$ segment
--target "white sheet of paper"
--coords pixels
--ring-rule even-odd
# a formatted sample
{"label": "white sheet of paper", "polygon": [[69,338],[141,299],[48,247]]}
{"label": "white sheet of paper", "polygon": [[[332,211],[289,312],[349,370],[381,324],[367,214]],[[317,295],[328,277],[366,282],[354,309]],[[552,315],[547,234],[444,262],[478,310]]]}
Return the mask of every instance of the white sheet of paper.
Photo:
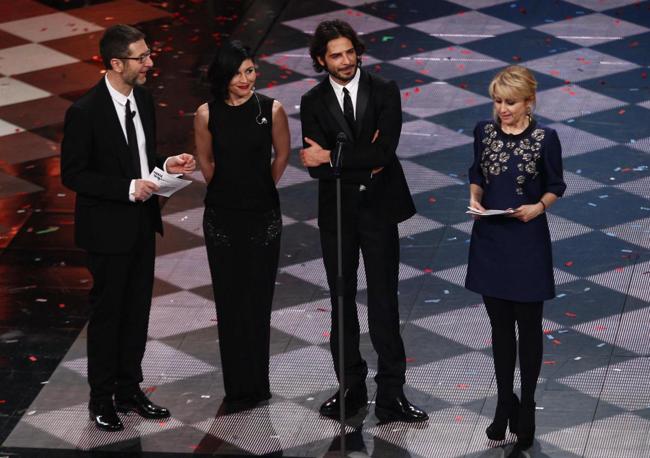
{"label": "white sheet of paper", "polygon": [[161,169],[156,166],[147,179],[155,183],[161,188],[156,192],[154,194],[166,197],[169,197],[176,192],[192,183],[192,181],[178,178],[183,175],[176,175],[170,174]]}
{"label": "white sheet of paper", "polygon": [[509,209],[501,210],[495,209],[491,209],[483,211],[471,207],[467,207],[469,210],[465,213],[478,216],[490,216],[510,214],[514,212],[513,210]]}

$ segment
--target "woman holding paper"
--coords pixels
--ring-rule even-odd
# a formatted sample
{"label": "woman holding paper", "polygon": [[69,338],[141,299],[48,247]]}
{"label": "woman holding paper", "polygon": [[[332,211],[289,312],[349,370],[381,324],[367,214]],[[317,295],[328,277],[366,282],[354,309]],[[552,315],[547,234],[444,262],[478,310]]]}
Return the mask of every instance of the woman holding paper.
{"label": "woman holding paper", "polygon": [[[529,448],[533,442],[535,426],[535,391],[541,367],[543,348],[542,314],[544,301],[555,297],[550,233],[545,212],[563,193],[566,187],[563,178],[560,143],[556,131],[537,123],[532,114],[536,99],[536,80],[529,70],[520,66],[510,66],[498,73],[489,85],[489,93],[493,100],[494,120],[479,122],[474,129],[474,161],[469,170],[470,192],[470,207],[475,219],[471,237],[466,287],[482,295],[492,327],[492,342],[498,397],[495,418],[485,432],[491,440],[503,440],[508,423],[510,431],[516,434],[519,449]],[[521,403],[512,390],[517,350],[515,324],[518,328],[521,381]],[[503,215],[479,216],[488,210],[509,210]]]}
{"label": "woman holding paper", "polygon": [[219,341],[225,393],[224,408],[229,413],[251,408],[271,397],[269,382],[269,352],[271,308],[279,257],[282,222],[276,185],[287,166],[290,150],[290,138],[287,115],[278,101],[254,92],[256,69],[250,49],[235,41],[224,44],[215,56],[208,73],[214,100],[197,108],[194,126],[197,154],[202,173],[208,183],[203,224],[218,320]]}

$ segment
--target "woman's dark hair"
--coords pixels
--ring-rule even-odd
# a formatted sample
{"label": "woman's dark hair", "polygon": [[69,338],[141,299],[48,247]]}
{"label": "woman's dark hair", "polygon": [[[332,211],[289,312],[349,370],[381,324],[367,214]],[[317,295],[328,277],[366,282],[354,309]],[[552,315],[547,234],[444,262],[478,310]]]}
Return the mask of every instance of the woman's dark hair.
{"label": "woman's dark hair", "polygon": [[144,33],[134,27],[124,24],[117,24],[106,29],[99,43],[101,57],[106,69],[111,69],[111,58],[129,57],[129,46],[133,43],[145,38]]}
{"label": "woman's dark hair", "polygon": [[327,69],[319,63],[318,58],[320,58],[324,61],[329,41],[342,37],[350,40],[356,52],[359,62],[361,61],[360,57],[364,53],[366,48],[352,27],[347,22],[339,20],[322,21],[317,27],[315,32],[311,39],[309,51],[313,62],[313,66],[316,72],[321,72]]}
{"label": "woman's dark hair", "polygon": [[209,67],[207,76],[211,87],[211,92],[214,98],[218,100],[224,100],[228,98],[228,88],[231,80],[237,73],[243,61],[249,59],[254,61],[254,57],[250,47],[243,45],[240,41],[235,40],[224,43],[215,55]]}

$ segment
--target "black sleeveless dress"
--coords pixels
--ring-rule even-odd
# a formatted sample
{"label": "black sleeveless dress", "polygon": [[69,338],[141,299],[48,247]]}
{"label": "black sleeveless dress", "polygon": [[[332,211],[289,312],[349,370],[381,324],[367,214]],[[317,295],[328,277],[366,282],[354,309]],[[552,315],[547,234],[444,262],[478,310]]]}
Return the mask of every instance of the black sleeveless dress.
{"label": "black sleeveless dress", "polygon": [[282,224],[278,194],[271,174],[272,118],[273,99],[258,94],[239,106],[229,106],[222,100],[209,102],[209,121],[215,165],[214,175],[207,188],[203,225],[216,305],[226,407],[232,410],[239,410],[271,397],[269,383],[269,348],[271,307],[278,264]]}

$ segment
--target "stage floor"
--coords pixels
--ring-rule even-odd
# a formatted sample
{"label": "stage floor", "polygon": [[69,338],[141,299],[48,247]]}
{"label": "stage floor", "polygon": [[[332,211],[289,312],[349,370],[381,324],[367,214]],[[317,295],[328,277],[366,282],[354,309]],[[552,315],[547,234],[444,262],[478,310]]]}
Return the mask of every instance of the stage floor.
{"label": "stage floor", "polygon": [[[262,1],[227,16],[210,1],[139,2],[135,0],[100,1],[89,7],[53,9],[54,2],[21,0],[0,5],[0,320],[2,452],[8,456],[72,456],[83,451],[116,452],[117,456],[169,456],[183,454],[313,457],[337,455],[339,423],[319,416],[317,407],[337,389],[328,345],[330,308],[316,222],[316,186],[296,157],[300,139],[299,97],[317,82],[306,48],[310,32],[321,19],[342,18],[359,30],[368,47],[364,68],[396,81],[401,88],[404,122],[398,151],[419,213],[401,226],[400,314],[407,355],[407,396],[432,417],[425,425],[378,424],[372,404],[350,421],[347,447],[361,457],[502,457],[511,452],[514,436],[501,443],[489,442],[484,435],[496,403],[489,323],[479,296],[463,289],[471,221],[464,212],[468,201],[467,170],[472,159],[473,124],[492,115],[487,85],[497,69],[516,62],[535,70],[539,83],[537,120],[556,129],[562,142],[567,193],[548,213],[553,241],[557,298],[546,303],[544,360],[537,395],[537,436],[529,457],[650,457],[650,83],[650,1],[628,0],[505,1],[499,0],[333,0],[275,2],[279,15],[268,30],[245,18],[239,32],[258,39],[259,91],[281,101],[290,115],[293,155],[279,188],[284,222],[280,265],[273,308],[271,354],[271,402],[250,411],[229,415],[218,412],[223,394],[215,314],[202,230],[204,182],[196,172],[193,184],[169,201],[164,209],[165,237],[158,240],[155,287],[143,384],[154,401],[170,408],[174,416],[164,423],[124,416],[125,430],[119,433],[98,432],[88,420],[85,345],[85,298],[90,282],[82,253],[72,247],[72,195],[59,184],[59,144],[65,108],[101,77],[96,48],[101,31],[112,22],[139,23],[158,52],[156,72],[148,84],[158,102],[162,153],[192,151],[192,112],[209,94],[198,78],[221,34]],[[368,391],[373,396],[376,359],[367,333],[365,279],[361,268],[358,299],[363,351],[370,368]]]}

